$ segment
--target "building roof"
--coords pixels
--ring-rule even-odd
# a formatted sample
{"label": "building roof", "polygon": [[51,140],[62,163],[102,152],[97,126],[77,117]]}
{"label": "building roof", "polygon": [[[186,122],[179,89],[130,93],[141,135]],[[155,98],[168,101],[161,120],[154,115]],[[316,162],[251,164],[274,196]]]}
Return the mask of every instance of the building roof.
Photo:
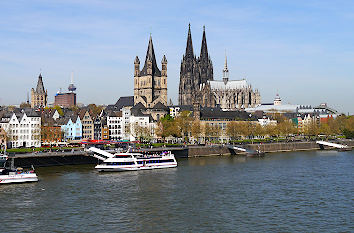
{"label": "building roof", "polygon": [[157,105],[156,103],[152,109],[159,110],[164,110],[168,111],[169,109],[169,108],[165,106],[165,105],[160,102],[157,103]]}
{"label": "building roof", "polygon": [[230,120],[248,120],[257,121],[257,117],[256,117],[253,115],[244,111],[223,111],[219,108],[202,108],[200,111],[200,119],[204,120],[211,119]]}
{"label": "building roof", "polygon": [[245,111],[250,112],[260,111],[267,112],[297,112],[299,105],[286,104],[278,105],[273,105],[275,104],[269,105],[263,105],[263,104],[253,108],[246,108]]}
{"label": "building roof", "polygon": [[114,106],[115,109],[120,110],[124,107],[129,106],[134,106],[134,96],[122,96],[124,97],[120,97]]}
{"label": "building roof", "polygon": [[244,79],[240,80],[232,80],[225,83],[224,81],[218,80],[212,81],[208,81],[212,90],[218,90],[235,89],[243,89],[248,87],[247,81]]}
{"label": "building roof", "polygon": [[147,108],[140,102],[138,103],[134,106],[130,109],[132,110],[137,109],[141,109],[145,110]]}

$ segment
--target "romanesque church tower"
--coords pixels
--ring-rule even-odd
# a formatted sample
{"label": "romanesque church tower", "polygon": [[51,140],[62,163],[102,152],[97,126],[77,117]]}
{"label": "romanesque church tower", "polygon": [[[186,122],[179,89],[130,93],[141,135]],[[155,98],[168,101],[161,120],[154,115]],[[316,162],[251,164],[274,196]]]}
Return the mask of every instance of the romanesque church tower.
{"label": "romanesque church tower", "polygon": [[31,108],[44,107],[47,105],[47,90],[45,90],[43,83],[42,77],[41,73],[38,78],[37,85],[36,89],[32,88],[31,91]]}
{"label": "romanesque church tower", "polygon": [[186,52],[182,59],[180,71],[179,97],[179,105],[193,105],[194,102],[201,102],[200,97],[200,89],[201,85],[205,84],[209,81],[213,80],[213,68],[211,60],[208,53],[207,43],[206,40],[205,27],[203,27],[203,35],[200,56],[198,59],[194,55],[191,36],[190,23],[189,25],[187,41]]}
{"label": "romanesque church tower", "polygon": [[140,61],[137,55],[134,62],[134,105],[139,103],[143,104],[147,108],[152,108],[159,102],[166,106],[167,104],[167,60],[164,54],[161,63],[161,72],[157,65],[155,56],[154,51],[152,39],[151,34],[150,37],[144,66],[142,70],[140,70]]}

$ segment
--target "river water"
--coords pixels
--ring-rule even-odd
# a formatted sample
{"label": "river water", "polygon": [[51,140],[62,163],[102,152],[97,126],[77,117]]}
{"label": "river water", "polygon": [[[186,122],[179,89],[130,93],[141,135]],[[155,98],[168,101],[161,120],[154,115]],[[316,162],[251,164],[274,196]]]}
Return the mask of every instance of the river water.
{"label": "river water", "polygon": [[38,168],[37,173],[41,182],[28,184],[0,185],[0,232],[131,232],[135,231],[144,232],[354,232],[354,152],[314,151],[315,152],[273,153],[262,159],[238,157],[207,157],[180,159],[178,168],[135,172],[109,173],[97,173],[92,165],[69,166]]}

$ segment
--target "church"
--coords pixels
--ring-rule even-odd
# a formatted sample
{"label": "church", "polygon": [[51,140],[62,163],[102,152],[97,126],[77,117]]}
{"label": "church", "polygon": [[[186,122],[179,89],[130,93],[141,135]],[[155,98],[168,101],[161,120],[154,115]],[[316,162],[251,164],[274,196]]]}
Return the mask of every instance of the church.
{"label": "church", "polygon": [[40,74],[38,78],[36,89],[32,88],[31,91],[31,108],[41,108],[46,107],[47,103],[47,90],[45,90],[43,83],[42,75]]}
{"label": "church", "polygon": [[144,66],[142,70],[140,70],[140,61],[137,55],[134,62],[134,105],[140,103],[146,108],[152,108],[159,103],[167,106],[167,60],[165,54],[163,57],[161,63],[161,70],[158,68],[155,56],[151,34],[150,36]]}
{"label": "church", "polygon": [[203,107],[213,107],[220,106],[221,109],[226,110],[239,110],[260,105],[260,94],[258,90],[253,90],[252,88],[245,79],[239,80],[229,80],[229,71],[227,65],[227,59],[225,56],[225,63],[222,80],[214,80],[213,75],[213,66],[208,51],[206,38],[205,27],[203,27],[203,33],[201,49],[199,59],[194,55],[190,25],[189,25],[186,50],[181,62],[180,73],[179,96],[179,105],[192,105],[196,103],[201,105]]}

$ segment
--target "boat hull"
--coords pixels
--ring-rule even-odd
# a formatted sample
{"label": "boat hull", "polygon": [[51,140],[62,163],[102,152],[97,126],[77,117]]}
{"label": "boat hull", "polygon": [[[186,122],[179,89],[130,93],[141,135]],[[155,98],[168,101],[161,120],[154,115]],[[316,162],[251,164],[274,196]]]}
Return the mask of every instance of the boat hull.
{"label": "boat hull", "polygon": [[36,174],[16,174],[14,175],[0,175],[0,184],[4,184],[19,183],[34,182],[38,182],[38,178]]}
{"label": "boat hull", "polygon": [[177,163],[171,163],[169,164],[162,164],[147,166],[143,166],[135,165],[123,167],[124,166],[114,166],[98,165],[94,168],[100,172],[117,172],[130,171],[149,170],[155,169],[172,168],[177,167]]}

